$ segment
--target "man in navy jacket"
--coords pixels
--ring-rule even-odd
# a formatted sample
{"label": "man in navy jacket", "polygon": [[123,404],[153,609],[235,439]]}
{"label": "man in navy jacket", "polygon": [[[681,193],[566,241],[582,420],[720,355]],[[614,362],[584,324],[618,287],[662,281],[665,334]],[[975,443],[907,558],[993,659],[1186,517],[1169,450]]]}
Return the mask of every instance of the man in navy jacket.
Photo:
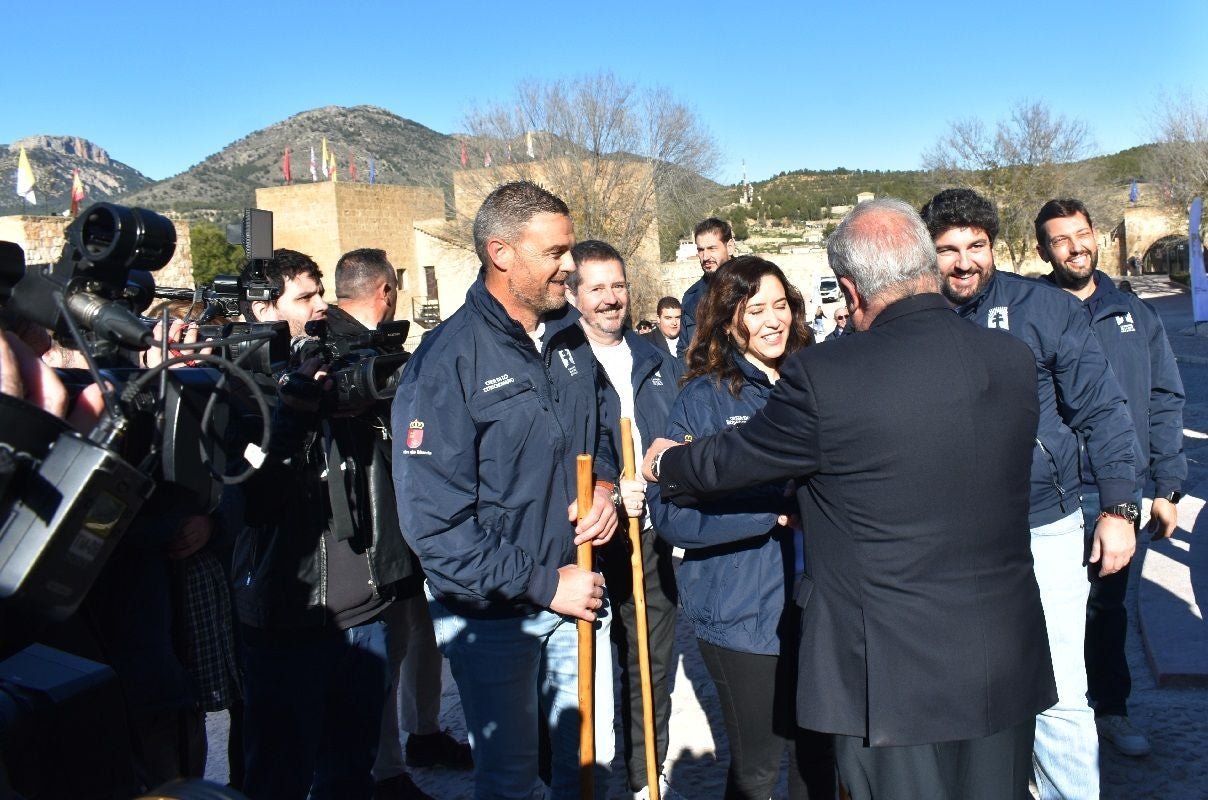
{"label": "man in navy jacket", "polygon": [[[1080,300],[1128,403],[1137,434],[1137,498],[1146,489],[1147,477],[1154,485],[1149,529],[1155,539],[1171,537],[1177,524],[1177,505],[1188,469],[1182,443],[1184,392],[1181,378],[1163,326],[1156,312],[1133,294],[1118,291],[1108,276],[1098,270],[1098,241],[1088,209],[1077,199],[1053,199],[1043,206],[1035,219],[1038,253],[1054,270],[1045,278]],[[1141,756],[1149,753],[1149,741],[1127,718],[1127,701],[1132,685],[1124,649],[1128,617],[1124,602],[1129,573],[1127,565],[1118,572],[1103,577],[1091,570],[1085,644],[1088,696],[1093,705],[1100,734],[1126,755]],[[1098,487],[1086,480],[1083,489],[1083,507],[1088,527],[1099,513]]]}
{"label": "man in navy jacket", "polygon": [[698,223],[694,228],[694,239],[703,275],[685,291],[682,300],[681,327],[676,354],[683,360],[694,335],[696,309],[707,291],[714,272],[734,256],[733,235],[731,225],[726,221],[716,217],[710,217]]}
{"label": "man in navy jacket", "polygon": [[[577,243],[572,251],[577,269],[566,279],[570,299],[582,315],[581,322],[597,360],[606,389],[604,411],[611,431],[623,416],[631,418],[635,454],[640,455],[642,443],[661,435],[678,392],[683,367],[666,346],[658,346],[627,328],[629,297],[624,261],[614,247],[604,242],[593,240]],[[623,481],[626,516],[642,520],[641,541],[644,575],[657,764],[660,768],[667,754],[670,710],[669,671],[674,667],[673,652],[677,595],[670,545],[658,538],[644,509],[644,483]],[[642,698],[640,688],[636,610],[630,558],[631,545],[627,537],[617,536],[603,551],[603,571],[609,587],[609,601],[615,613],[610,631],[619,651],[623,743],[630,788],[637,797],[649,797]],[[659,797],[672,798],[664,781]],[[651,333],[665,342],[660,331]]]}
{"label": "man in navy jacket", "polygon": [[[393,406],[395,487],[401,525],[425,572],[435,632],[458,685],[474,755],[476,798],[518,797],[534,790],[538,774],[538,713],[547,717],[551,739],[553,797],[579,796],[576,632],[573,617],[593,621],[604,602],[603,576],[575,566],[575,546],[584,542],[607,543],[617,526],[612,494],[617,473],[607,432],[600,427],[595,362],[575,311],[565,301],[566,278],[576,268],[570,254],[575,239],[568,209],[560,199],[530,182],[515,182],[498,187],[484,200],[474,223],[475,244],[483,269],[461,308],[422,342],[405,369]],[[597,482],[590,511],[576,527],[576,455],[593,453]]]}
{"label": "man in navy jacket", "polygon": [[[1044,609],[1059,698],[1057,704],[1038,717],[1034,755],[1040,800],[1099,797],[1098,740],[1092,712],[1087,708],[1083,645],[1088,587],[1084,569],[1084,526],[1080,499],[1079,436],[1085,444],[1101,503],[1088,558],[1106,576],[1125,567],[1134,552],[1134,427],[1118,385],[1077,301],[1050,284],[996,271],[992,249],[999,222],[992,204],[969,189],[949,189],[934,196],[921,211],[935,243],[943,293],[963,318],[1023,340],[1034,355],[1040,416],[1032,462],[1030,505],[1031,546]],[[952,404],[951,413],[960,414],[959,404]]]}
{"label": "man in navy jacket", "polygon": [[703,502],[719,493],[795,477],[805,537],[805,570],[795,594],[801,608],[797,724],[834,735],[839,774],[853,800],[886,797],[1012,799],[1026,796],[1034,714],[1054,702],[1053,680],[1028,538],[1029,467],[1039,411],[1032,357],[1024,345],[956,318],[936,290],[935,259],[927,229],[913,210],[899,200],[876,200],[856,206],[830,238],[827,250],[860,333],[824,347],[808,347],[788,358],[766,405],[743,424],[685,445],[658,439],[647,453],[644,472],[673,503]]}

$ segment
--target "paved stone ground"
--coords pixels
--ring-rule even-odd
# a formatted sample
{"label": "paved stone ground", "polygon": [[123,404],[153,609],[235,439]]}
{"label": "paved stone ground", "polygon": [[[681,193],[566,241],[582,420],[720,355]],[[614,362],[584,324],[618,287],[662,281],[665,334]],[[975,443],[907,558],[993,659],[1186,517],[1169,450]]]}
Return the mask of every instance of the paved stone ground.
{"label": "paved stone ground", "polygon": [[[1143,540],[1137,567],[1131,571],[1128,601],[1132,612],[1127,647],[1134,685],[1130,707],[1132,720],[1149,733],[1154,752],[1146,758],[1128,758],[1104,744],[1101,754],[1103,800],[1208,800],[1208,688],[1159,688],[1142,643],[1136,612],[1142,582],[1148,579],[1143,561],[1146,556]],[[682,622],[676,634],[680,655],[673,697],[669,770],[671,785],[688,800],[721,797],[728,755],[716,693],[701,661],[691,632]],[[1167,285],[1165,278],[1149,277],[1132,280],[1134,286],[1158,308],[1167,327],[1185,382],[1188,396],[1187,447],[1192,475],[1187,487],[1200,502],[1185,501],[1180,507],[1180,531],[1176,536],[1190,552],[1199,507],[1208,491],[1208,437],[1194,438],[1194,433],[1208,433],[1208,325],[1200,325],[1204,335],[1193,335],[1189,295]],[[473,793],[468,774],[434,770],[416,770],[413,777],[427,792],[441,800],[463,800]],[[212,753],[208,778],[225,782],[226,716],[214,714],[208,725]],[[445,690],[442,701],[442,723],[463,739],[465,735],[459,700],[446,666]],[[624,798],[623,765],[619,761],[614,764],[611,798]],[[1193,573],[1190,585],[1200,589],[1198,605],[1204,605],[1204,576]],[[1208,531],[1208,517],[1198,525],[1200,542]],[[783,779],[774,796],[778,800],[787,797]],[[1201,618],[1198,634],[1206,635]],[[1208,676],[1207,662],[1200,669]]]}

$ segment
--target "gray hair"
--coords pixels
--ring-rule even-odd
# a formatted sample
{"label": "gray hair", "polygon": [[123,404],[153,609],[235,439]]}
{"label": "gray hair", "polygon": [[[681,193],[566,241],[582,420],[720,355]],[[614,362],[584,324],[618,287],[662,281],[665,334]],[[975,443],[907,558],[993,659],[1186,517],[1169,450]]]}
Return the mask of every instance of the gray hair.
{"label": "gray hair", "polygon": [[533,217],[541,213],[550,213],[569,216],[569,209],[561,199],[531,181],[516,181],[499,186],[486,197],[477,213],[473,227],[475,250],[483,267],[489,266],[487,244],[493,237],[514,243]]}
{"label": "gray hair", "polygon": [[827,248],[829,263],[836,276],[849,278],[855,285],[861,296],[870,301],[882,300],[911,293],[913,284],[921,277],[928,276],[938,280],[936,251],[928,229],[919,215],[909,204],[895,198],[882,198],[857,205],[841,222],[828,239]]}

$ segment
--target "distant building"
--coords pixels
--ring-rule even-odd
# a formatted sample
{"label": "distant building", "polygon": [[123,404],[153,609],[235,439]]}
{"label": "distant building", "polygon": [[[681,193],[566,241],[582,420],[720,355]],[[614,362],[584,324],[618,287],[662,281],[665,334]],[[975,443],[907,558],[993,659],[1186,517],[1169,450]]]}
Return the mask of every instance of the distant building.
{"label": "distant building", "polygon": [[875,197],[874,193],[870,192],[859,192],[856,197],[856,203],[857,205],[865,202],[872,201]]}

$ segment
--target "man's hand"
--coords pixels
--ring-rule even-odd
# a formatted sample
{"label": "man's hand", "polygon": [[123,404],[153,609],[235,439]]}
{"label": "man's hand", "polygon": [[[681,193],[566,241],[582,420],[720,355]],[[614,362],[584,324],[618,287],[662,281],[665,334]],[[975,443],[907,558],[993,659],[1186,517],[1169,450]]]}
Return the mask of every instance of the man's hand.
{"label": "man's hand", "polygon": [[58,377],[21,338],[11,332],[5,331],[0,334],[0,393],[24,400],[60,418],[65,415],[68,403],[68,392]]}
{"label": "man's hand", "polygon": [[626,514],[630,519],[639,519],[645,510],[645,493],[646,481],[639,479],[620,479],[619,484],[620,492]]}
{"label": "man's hand", "polygon": [[[192,344],[198,342],[199,328],[195,322],[187,324],[181,319],[172,319],[169,325],[167,337],[169,342],[168,357],[175,358],[196,352],[192,348],[184,352],[171,347],[173,343],[187,343]],[[144,364],[148,367],[154,367],[163,362],[159,345],[154,345],[143,353]],[[164,338],[162,320],[153,327],[152,335],[156,342],[161,342]],[[196,366],[197,362],[191,359],[174,366]]]}
{"label": "man's hand", "polygon": [[1149,520],[1146,527],[1154,541],[1171,537],[1177,527],[1177,505],[1163,497],[1153,499]]}
{"label": "man's hand", "polygon": [[285,407],[301,412],[314,413],[319,410],[323,392],[333,389],[333,382],[329,380],[323,366],[321,357],[314,356],[305,360],[295,370],[285,373],[279,382],[278,394]]}
{"label": "man's hand", "polygon": [[177,535],[169,546],[167,556],[171,559],[183,559],[199,551],[209,542],[213,528],[213,520],[207,515],[196,515],[185,518]]}
{"label": "man's hand", "polygon": [[596,612],[603,606],[604,580],[602,574],[581,570],[574,564],[564,566],[558,570],[559,578],[554,597],[550,604],[550,609],[556,613],[581,619],[591,622],[596,620]]}
{"label": "man's hand", "polygon": [[1121,517],[1103,514],[1099,517],[1095,530],[1089,562],[1100,564],[1099,576],[1103,577],[1117,572],[1129,563],[1135,551],[1136,538],[1132,523]]}
{"label": "man's hand", "polygon": [[[592,507],[586,517],[576,525],[574,542],[576,546],[585,542],[591,541],[594,547],[604,545],[612,538],[617,526],[617,515],[609,492],[599,485],[594,487]],[[572,502],[568,508],[568,519],[574,523],[578,518],[577,502]]]}
{"label": "man's hand", "polygon": [[645,479],[650,482],[658,482],[651,469],[654,459],[661,453],[669,448],[681,444],[672,440],[664,438],[656,438],[647,451],[643,460],[642,469],[642,474]]}

